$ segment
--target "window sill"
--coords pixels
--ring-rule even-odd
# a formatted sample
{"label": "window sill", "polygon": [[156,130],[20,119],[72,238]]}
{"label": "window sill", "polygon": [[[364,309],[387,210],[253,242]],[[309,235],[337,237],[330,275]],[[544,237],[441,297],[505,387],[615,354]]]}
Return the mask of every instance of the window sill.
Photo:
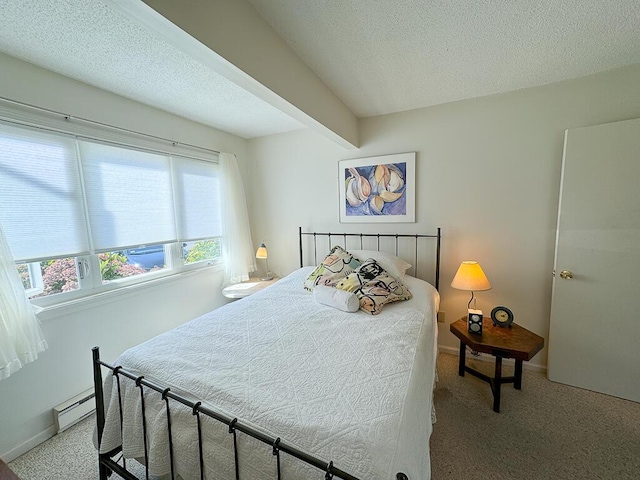
{"label": "window sill", "polygon": [[37,316],[41,321],[45,321],[66,315],[123,299],[127,297],[135,296],[147,291],[159,288],[167,284],[192,276],[223,272],[224,268],[222,263],[218,263],[204,268],[191,269],[177,273],[163,276],[158,278],[136,283],[87,295],[82,297],[60,302],[55,304],[41,307],[33,305],[38,311]]}

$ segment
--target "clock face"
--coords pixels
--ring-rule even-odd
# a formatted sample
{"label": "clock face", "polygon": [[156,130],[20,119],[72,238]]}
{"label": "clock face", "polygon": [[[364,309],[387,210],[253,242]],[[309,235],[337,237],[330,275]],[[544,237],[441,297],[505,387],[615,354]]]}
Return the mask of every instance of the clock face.
{"label": "clock face", "polygon": [[513,314],[509,308],[502,306],[498,306],[493,309],[491,313],[491,317],[493,321],[494,325],[505,326],[510,326],[513,321]]}

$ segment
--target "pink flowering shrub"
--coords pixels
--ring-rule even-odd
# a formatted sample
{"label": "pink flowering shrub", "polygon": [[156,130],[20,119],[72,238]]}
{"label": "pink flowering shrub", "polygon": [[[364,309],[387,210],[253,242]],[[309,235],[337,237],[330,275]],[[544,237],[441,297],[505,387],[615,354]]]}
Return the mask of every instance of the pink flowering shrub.
{"label": "pink flowering shrub", "polygon": [[42,262],[41,265],[43,268],[43,276],[42,274],[44,288],[43,293],[38,296],[44,296],[56,293],[67,292],[78,289],[78,282],[75,262],[73,258],[67,258],[46,262]]}
{"label": "pink flowering shrub", "polygon": [[134,265],[127,263],[127,257],[123,254],[114,252],[99,254],[101,273],[103,281],[107,281],[135,275],[142,273],[146,273],[144,269]]}
{"label": "pink flowering shrub", "polygon": [[129,264],[123,264],[119,265],[116,271],[117,278],[121,278],[139,274],[141,273],[145,273],[144,269],[135,265]]}
{"label": "pink flowering shrub", "polygon": [[[78,289],[78,281],[76,267],[74,258],[61,259],[41,262],[43,284],[44,288],[42,293],[36,296],[45,296],[53,294],[72,291]],[[139,274],[146,273],[144,269],[128,263],[126,256],[118,253],[105,253],[99,254],[101,273],[103,281],[107,281]],[[23,280],[27,289],[25,280]]]}

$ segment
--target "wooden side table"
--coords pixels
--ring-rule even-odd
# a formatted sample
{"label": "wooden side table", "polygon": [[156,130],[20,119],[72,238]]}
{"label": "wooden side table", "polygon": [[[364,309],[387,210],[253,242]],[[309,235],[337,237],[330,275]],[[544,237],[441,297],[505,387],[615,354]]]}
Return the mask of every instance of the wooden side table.
{"label": "wooden side table", "polygon": [[18,476],[14,474],[12,470],[0,459],[0,480],[20,480]]}
{"label": "wooden side table", "polygon": [[[450,325],[450,331],[460,339],[459,368],[459,375],[463,376],[467,372],[489,383],[494,397],[493,410],[498,413],[500,409],[500,392],[502,383],[513,383],[515,389],[521,390],[522,385],[522,369],[523,361],[528,361],[536,355],[544,346],[544,339],[532,332],[514,323],[511,328],[495,326],[489,317],[483,317],[482,335],[469,333],[467,326],[467,317],[463,317]],[[490,354],[495,357],[495,373],[493,378],[486,375],[466,365],[466,345],[475,351]],[[514,376],[508,377],[502,377],[502,358],[515,358],[515,367]]]}
{"label": "wooden side table", "polygon": [[279,280],[279,277],[275,277],[270,280],[263,280],[251,277],[248,281],[230,285],[224,288],[222,292],[223,295],[228,298],[237,299],[246,297],[263,289]]}

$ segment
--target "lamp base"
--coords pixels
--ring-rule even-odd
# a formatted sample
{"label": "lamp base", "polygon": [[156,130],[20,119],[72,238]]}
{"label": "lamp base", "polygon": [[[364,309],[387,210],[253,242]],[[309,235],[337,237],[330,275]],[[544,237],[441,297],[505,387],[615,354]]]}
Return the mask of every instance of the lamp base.
{"label": "lamp base", "polygon": [[273,280],[274,276],[271,272],[267,272],[266,276],[259,279],[262,281],[268,281]]}

